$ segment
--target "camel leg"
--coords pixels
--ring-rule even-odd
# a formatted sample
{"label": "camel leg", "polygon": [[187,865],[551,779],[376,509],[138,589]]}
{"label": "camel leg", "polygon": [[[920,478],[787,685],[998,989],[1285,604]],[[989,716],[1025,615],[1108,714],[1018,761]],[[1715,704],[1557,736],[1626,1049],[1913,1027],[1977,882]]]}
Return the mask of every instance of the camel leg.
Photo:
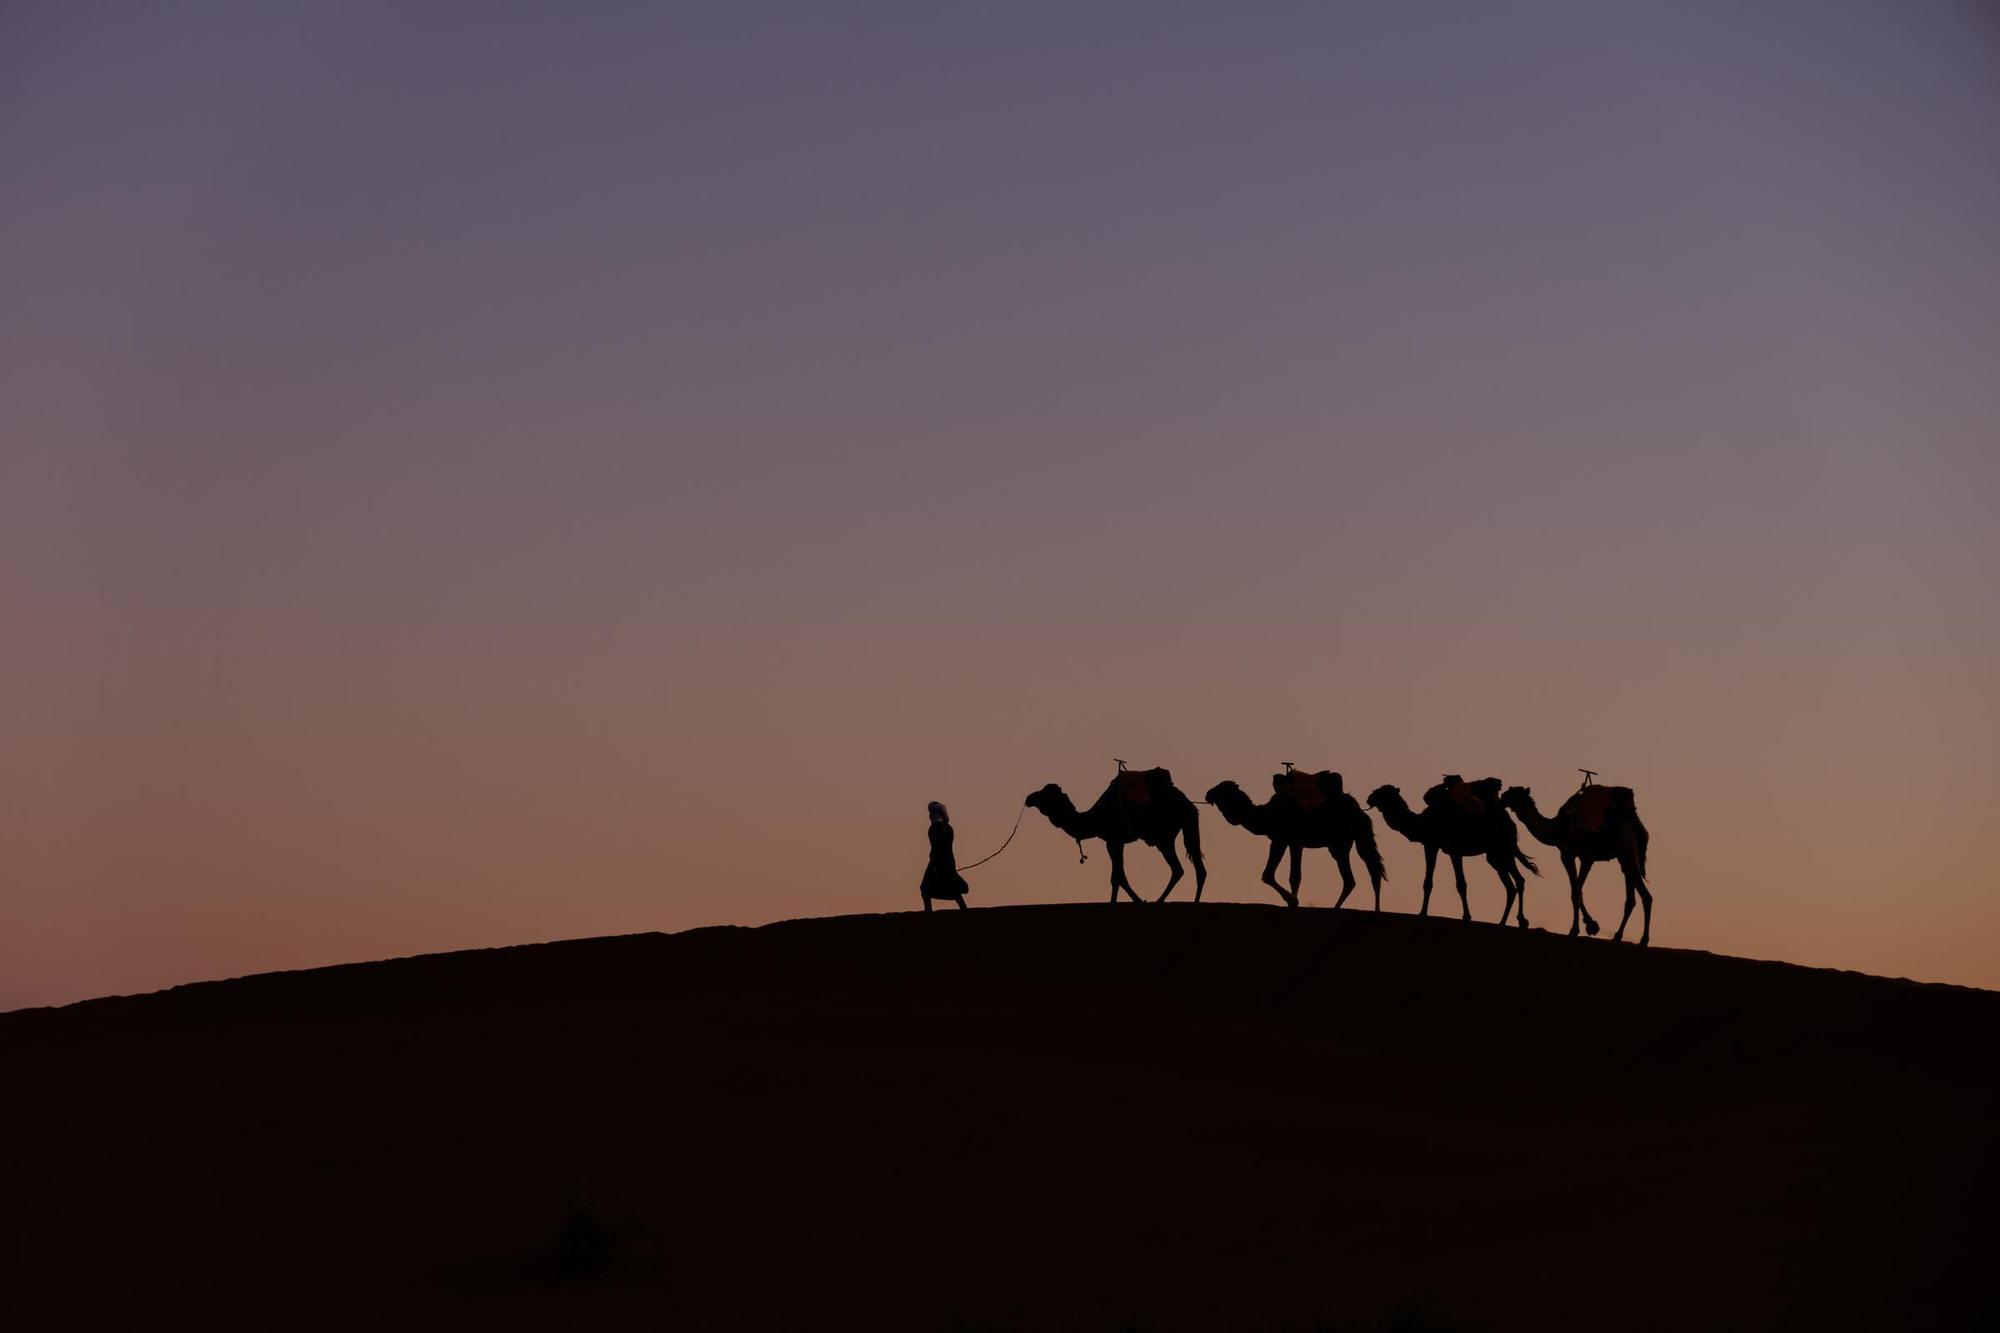
{"label": "camel leg", "polygon": [[1639,942],[1642,947],[1649,944],[1652,897],[1633,855],[1628,852],[1620,855],[1620,864],[1628,886],[1628,902],[1635,890],[1643,906],[1642,936]]}
{"label": "camel leg", "polygon": [[1336,910],[1343,906],[1356,886],[1356,881],[1351,865],[1349,845],[1341,845],[1329,849],[1339,871],[1343,887],[1335,906]]}
{"label": "camel leg", "polygon": [[[1575,910],[1581,914],[1585,929],[1588,935],[1595,937],[1600,931],[1599,923],[1590,915],[1583,898],[1583,888],[1586,883],[1594,862],[1585,858],[1578,865],[1574,875],[1574,888]],[[1573,924],[1572,935],[1576,931]]]}
{"label": "camel leg", "polygon": [[1292,907],[1299,907],[1300,886],[1302,879],[1302,846],[1293,843],[1289,849],[1289,878],[1290,891],[1284,895],[1288,905]]}
{"label": "camel leg", "polygon": [[1176,851],[1174,841],[1170,840],[1158,848],[1170,869],[1170,877],[1157,901],[1165,902],[1175,886],[1184,877],[1184,867]]}
{"label": "camel leg", "polygon": [[1504,862],[1499,854],[1489,853],[1487,858],[1502,884],[1504,896],[1503,909],[1497,924],[1505,925],[1516,901],[1516,888],[1511,870]]}
{"label": "camel leg", "polygon": [[933,910],[931,897],[927,894],[922,897],[923,905],[923,909],[927,914]]}
{"label": "camel leg", "polygon": [[1503,851],[1491,855],[1489,859],[1501,877],[1507,894],[1507,903],[1504,907],[1500,923],[1505,925],[1509,906],[1513,909],[1517,927],[1526,929],[1529,925],[1525,910],[1526,886],[1525,876],[1509,852]]}
{"label": "camel leg", "polygon": [[1626,879],[1625,905],[1619,926],[1613,937],[1614,942],[1621,942],[1624,931],[1635,906],[1635,891],[1633,879],[1628,875]]}
{"label": "camel leg", "polygon": [[967,905],[962,894],[954,897],[957,905],[960,910],[966,910]]}
{"label": "camel leg", "polygon": [[1275,877],[1275,870],[1286,850],[1286,846],[1280,839],[1272,838],[1270,846],[1270,850],[1266,865],[1260,879],[1282,897],[1285,892]]}
{"label": "camel leg", "polygon": [[1427,916],[1429,903],[1432,895],[1435,866],[1439,850],[1434,846],[1425,843],[1424,849],[1425,863],[1425,872],[1422,890],[1422,903],[1419,916]]}
{"label": "camel leg", "polygon": [[1111,889],[1110,902],[1116,904],[1121,889],[1136,901],[1141,901],[1132,889],[1125,875],[1123,844],[1107,840],[1107,858],[1110,864],[1111,874]]}
{"label": "camel leg", "polygon": [[1461,855],[1455,852],[1449,854],[1455,877],[1456,889],[1461,900],[1462,920],[1469,922],[1473,919],[1470,911],[1466,879]]}

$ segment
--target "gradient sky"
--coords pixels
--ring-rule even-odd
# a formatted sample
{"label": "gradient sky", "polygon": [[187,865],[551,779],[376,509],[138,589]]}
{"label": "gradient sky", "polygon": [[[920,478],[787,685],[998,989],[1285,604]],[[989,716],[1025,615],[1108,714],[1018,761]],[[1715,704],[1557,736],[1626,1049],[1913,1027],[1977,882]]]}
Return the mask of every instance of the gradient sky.
{"label": "gradient sky", "polygon": [[[1449,769],[1530,784],[1552,808],[1585,764],[1636,790],[1652,834],[1657,943],[2000,987],[2000,886],[1987,833],[2000,777],[1995,509],[2000,471],[2000,19],[1974,3],[754,4],[8,3],[0,33],[0,1009],[258,971],[462,947],[916,906],[926,799],[950,803],[966,860],[1000,843],[1028,790],[1053,779],[1087,801],[1121,758],[1169,767],[1193,794],[1225,776],[1256,786],[1284,759],[1415,790]],[[976,904],[1103,899],[1106,870],[1033,815],[1008,853],[973,876]],[[1256,900],[1263,844],[1206,816],[1214,897]],[[1391,908],[1415,909],[1421,857],[1385,830]],[[1550,856],[1530,916],[1566,928],[1566,890]],[[1600,868],[1592,910],[1615,921],[1623,896]],[[1500,890],[1472,866],[1474,911],[1496,917]],[[1325,856],[1308,862],[1308,902],[1333,899]],[[1165,872],[1141,849],[1134,881],[1156,889]]]}

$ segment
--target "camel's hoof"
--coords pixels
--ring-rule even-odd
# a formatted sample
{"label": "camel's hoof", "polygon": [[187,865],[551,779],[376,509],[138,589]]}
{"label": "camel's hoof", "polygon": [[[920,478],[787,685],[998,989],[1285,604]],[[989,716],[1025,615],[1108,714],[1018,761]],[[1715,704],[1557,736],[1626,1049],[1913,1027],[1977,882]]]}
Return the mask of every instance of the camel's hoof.
{"label": "camel's hoof", "polygon": [[1585,922],[1588,933],[1591,937],[1595,937],[1599,934],[1600,926],[1594,920]]}

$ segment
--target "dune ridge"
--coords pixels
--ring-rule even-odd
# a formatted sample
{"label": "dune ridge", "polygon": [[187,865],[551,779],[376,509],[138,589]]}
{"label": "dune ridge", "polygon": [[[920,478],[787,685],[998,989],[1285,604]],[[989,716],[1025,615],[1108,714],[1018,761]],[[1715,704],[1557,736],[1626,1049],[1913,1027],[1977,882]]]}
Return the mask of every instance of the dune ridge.
{"label": "dune ridge", "polygon": [[2000,1311],[1989,1283],[2000,993],[1393,914],[1226,904],[1086,905],[832,918],[521,946],[271,974],[0,1016],[0,1063],[13,1090],[0,1111],[0,1308],[17,1326],[389,1327],[1380,1328],[1960,1327]]}

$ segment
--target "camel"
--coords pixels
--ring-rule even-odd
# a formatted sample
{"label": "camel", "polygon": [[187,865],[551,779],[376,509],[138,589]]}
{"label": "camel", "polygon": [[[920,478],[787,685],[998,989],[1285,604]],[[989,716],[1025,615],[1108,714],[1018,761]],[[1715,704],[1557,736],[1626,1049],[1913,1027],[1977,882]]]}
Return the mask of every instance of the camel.
{"label": "camel", "polygon": [[1081,843],[1086,837],[1103,840],[1111,866],[1111,903],[1116,903],[1121,889],[1135,902],[1145,901],[1132,888],[1124,868],[1124,845],[1135,841],[1148,843],[1162,853],[1171,875],[1157,901],[1164,902],[1185,873],[1174,846],[1177,834],[1183,840],[1196,877],[1195,902],[1199,902],[1207,873],[1200,846],[1197,806],[1173,784],[1169,771],[1163,768],[1128,771],[1122,768],[1091,808],[1080,812],[1057,784],[1048,784],[1028,796],[1024,804],[1043,813],[1059,830]]}
{"label": "camel", "polygon": [[[1539,875],[1537,864],[1518,849],[1518,833],[1511,819],[1495,803],[1478,819],[1457,810],[1430,805],[1420,813],[1412,810],[1395,785],[1377,787],[1367,798],[1367,805],[1381,812],[1387,825],[1424,849],[1425,869],[1421,915],[1427,915],[1437,856],[1441,851],[1451,859],[1464,920],[1471,921],[1462,857],[1482,854],[1500,878],[1507,896],[1499,922],[1504,925],[1509,914],[1519,902],[1518,925],[1525,928],[1529,923],[1525,915],[1525,882],[1518,865]],[[1495,794],[1498,790],[1497,780],[1487,779]]]}
{"label": "camel", "polygon": [[[1292,769],[1272,776],[1273,797],[1261,804],[1254,803],[1235,781],[1225,781],[1209,789],[1205,798],[1228,822],[1270,840],[1270,852],[1260,878],[1291,906],[1299,906],[1302,852],[1305,847],[1328,848],[1341,874],[1343,887],[1335,908],[1342,907],[1356,885],[1349,852],[1357,848],[1371,879],[1376,910],[1380,910],[1380,889],[1386,873],[1375,843],[1372,822],[1353,797],[1345,793],[1340,775],[1329,771],[1313,773]],[[1280,858],[1290,852],[1289,892],[1273,876]]]}
{"label": "camel", "polygon": [[1510,787],[1501,798],[1502,805],[1513,812],[1536,839],[1557,849],[1571,888],[1573,920],[1568,934],[1577,935],[1579,917],[1591,936],[1598,935],[1599,926],[1584,906],[1582,887],[1596,861],[1616,861],[1623,873],[1626,889],[1625,910],[1613,941],[1621,941],[1637,899],[1644,904],[1641,946],[1649,944],[1652,897],[1645,881],[1648,832],[1638,815],[1632,788],[1587,784],[1569,797],[1552,820],[1541,815],[1527,787]]}

